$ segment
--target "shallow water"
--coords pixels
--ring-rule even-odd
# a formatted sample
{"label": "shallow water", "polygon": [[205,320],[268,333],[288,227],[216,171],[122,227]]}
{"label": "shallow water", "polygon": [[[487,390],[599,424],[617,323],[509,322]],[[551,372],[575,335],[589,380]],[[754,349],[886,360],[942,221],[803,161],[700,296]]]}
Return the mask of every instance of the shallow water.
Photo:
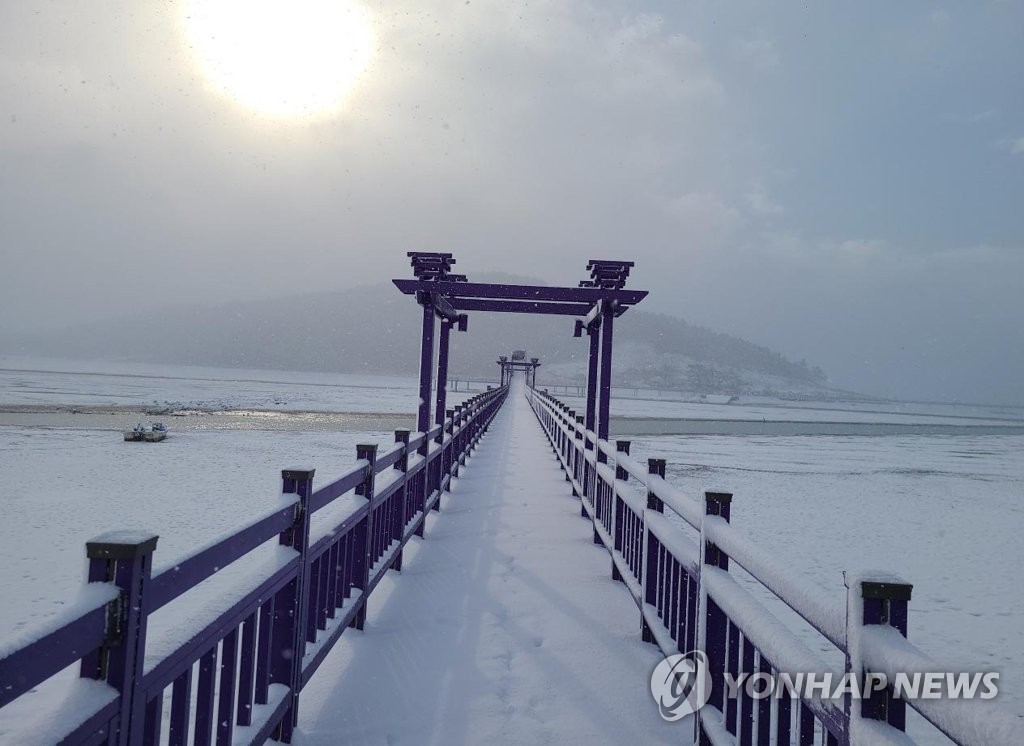
{"label": "shallow water", "polygon": [[153,414],[141,407],[77,408],[45,407],[10,407],[0,409],[0,425],[27,427],[70,428],[119,431],[130,429],[138,422],[163,421],[171,433],[213,430],[243,430],[308,432],[352,432],[383,431],[415,427],[415,417],[411,414],[334,412],[293,412],[262,410],[203,411],[193,410]]}
{"label": "shallow water", "polygon": [[970,424],[863,422],[830,422],[824,421],[732,420],[631,417],[612,417],[611,432],[619,436],[687,435],[732,435],[739,436],[756,435],[799,436],[820,435],[833,436],[852,435],[875,436],[916,435],[1024,435],[1024,425],[998,424]]}

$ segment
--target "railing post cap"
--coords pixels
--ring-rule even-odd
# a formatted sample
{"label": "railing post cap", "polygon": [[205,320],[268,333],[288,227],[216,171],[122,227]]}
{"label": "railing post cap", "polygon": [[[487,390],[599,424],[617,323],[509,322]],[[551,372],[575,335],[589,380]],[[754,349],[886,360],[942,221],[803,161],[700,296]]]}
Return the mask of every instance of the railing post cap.
{"label": "railing post cap", "polygon": [[395,429],[394,433],[396,442],[408,442],[410,435],[411,430],[407,429]]}
{"label": "railing post cap", "polygon": [[581,415],[577,415],[575,419],[578,424],[582,424],[584,421],[584,417]]}
{"label": "railing post cap", "polygon": [[367,452],[371,452],[375,454],[378,449],[378,443],[373,443],[369,444],[356,444],[357,453]]}
{"label": "railing post cap", "polygon": [[721,504],[730,504],[733,497],[733,493],[714,491],[705,491],[705,500],[710,501],[717,502]]}
{"label": "railing post cap", "polygon": [[861,597],[865,599],[907,601],[911,600],[913,586],[898,575],[884,571],[868,571],[859,573],[850,573],[844,572],[844,582],[847,588],[855,588],[859,584]]}
{"label": "railing post cap", "polygon": [[666,459],[662,458],[648,458],[648,465],[649,469],[656,469],[660,467],[664,467],[666,464]]}
{"label": "railing post cap", "polygon": [[283,480],[305,481],[314,479],[315,469],[304,469],[292,468],[290,469],[283,469],[281,472],[281,476]]}
{"label": "railing post cap", "polygon": [[622,450],[630,447],[632,441],[621,439],[616,439],[616,445],[617,449]]}
{"label": "railing post cap", "polygon": [[106,532],[86,542],[86,554],[88,559],[132,559],[154,553],[159,535],[147,530],[123,530]]}

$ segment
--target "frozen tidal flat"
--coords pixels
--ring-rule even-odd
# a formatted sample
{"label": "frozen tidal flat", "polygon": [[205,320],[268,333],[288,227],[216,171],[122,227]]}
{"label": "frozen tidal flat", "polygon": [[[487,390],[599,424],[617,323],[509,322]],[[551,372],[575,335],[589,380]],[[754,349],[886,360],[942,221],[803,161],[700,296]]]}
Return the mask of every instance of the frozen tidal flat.
{"label": "frozen tidal flat", "polygon": [[[705,488],[734,492],[733,522],[835,600],[844,596],[842,570],[876,568],[899,573],[915,585],[910,616],[910,639],[938,660],[971,669],[994,668],[1003,672],[1001,702],[1024,715],[1024,591],[1016,573],[1024,563],[1024,435],[967,435],[810,436],[645,436],[632,439],[634,456],[667,458],[669,479],[696,500]],[[22,634],[71,599],[82,582],[85,540],[109,529],[146,528],[161,534],[155,561],[158,572],[225,531],[244,524],[276,503],[280,468],[315,466],[320,484],[351,468],[356,442],[391,442],[392,434],[369,418],[362,432],[259,428],[213,430],[173,429],[169,440],[156,446],[124,444],[115,431],[93,427],[0,425],[1,539],[6,550],[2,578],[8,601],[0,609],[0,640]],[[91,372],[0,370],[0,406],[142,405],[169,403],[223,410],[246,408],[291,411],[409,414],[416,404],[414,381],[406,379],[187,369],[131,369],[96,364]],[[612,410],[622,416],[717,417],[721,408],[733,418],[752,416],[728,405],[665,405],[618,400]],[[903,409],[878,416],[879,422],[914,420],[973,425],[988,419],[989,411],[944,409],[916,414]],[[755,417],[871,421],[871,413],[860,411],[848,416],[823,404],[813,409],[760,406]]]}

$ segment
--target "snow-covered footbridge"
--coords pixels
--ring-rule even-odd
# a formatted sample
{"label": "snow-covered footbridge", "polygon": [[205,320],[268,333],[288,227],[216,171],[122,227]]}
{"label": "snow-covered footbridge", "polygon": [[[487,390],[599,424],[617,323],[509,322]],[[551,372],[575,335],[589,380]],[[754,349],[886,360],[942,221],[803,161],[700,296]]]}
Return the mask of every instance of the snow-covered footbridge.
{"label": "snow-covered footbridge", "polygon": [[403,571],[390,577],[383,602],[374,601],[364,633],[330,657],[302,695],[297,743],[331,746],[341,743],[490,744],[603,743],[630,744],[679,742],[680,726],[662,721],[646,687],[652,670],[661,658],[656,648],[641,641],[636,607],[607,573],[607,552],[593,544],[591,523],[580,518],[580,509],[518,381],[451,491],[441,499],[440,513],[429,519],[426,539],[408,550]]}
{"label": "snow-covered footbridge", "polygon": [[[628,442],[609,440],[613,320],[646,294],[623,289],[631,262],[592,261],[580,287],[485,285],[451,274],[448,254],[412,254],[416,279],[394,281],[423,307],[418,430],[396,430],[394,446],[359,445],[353,469],[329,481],[308,468],[283,470],[281,503],[154,575],[157,535],[118,530],[87,543],[87,582],[80,596],[38,629],[0,648],[0,740],[21,744],[259,744],[271,740],[309,744],[800,744],[907,744],[908,704],[938,739],[961,744],[1016,744],[1018,719],[977,701],[897,697],[893,686],[900,675],[939,669],[906,639],[910,585],[885,573],[850,577],[839,594],[811,587],[731,526],[732,494],[683,495],[665,479],[665,461],[633,459]],[[576,316],[576,335],[590,338],[586,410],[580,414],[533,385],[538,359],[500,357],[501,384],[448,409],[445,385],[450,331],[467,331],[470,310]],[[834,674],[833,686],[808,686],[806,676]],[[757,686],[729,686],[738,679],[760,681]]]}

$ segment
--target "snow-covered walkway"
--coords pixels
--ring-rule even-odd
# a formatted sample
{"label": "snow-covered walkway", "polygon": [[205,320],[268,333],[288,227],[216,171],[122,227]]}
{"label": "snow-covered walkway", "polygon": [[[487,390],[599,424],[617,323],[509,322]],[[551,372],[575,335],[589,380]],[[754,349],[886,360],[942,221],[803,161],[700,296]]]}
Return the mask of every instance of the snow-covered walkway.
{"label": "snow-covered walkway", "polygon": [[403,572],[389,574],[371,600],[365,632],[349,629],[302,694],[298,743],[303,746],[349,744],[396,744],[452,746],[460,744],[636,744],[685,742],[689,726],[662,722],[648,691],[649,675],[660,658],[655,647],[639,641],[639,613],[621,585],[610,579],[608,552],[593,544],[590,523],[580,517],[578,500],[573,498],[520,386],[514,389],[450,494],[443,499],[441,513],[428,518],[426,537],[407,548]]}

